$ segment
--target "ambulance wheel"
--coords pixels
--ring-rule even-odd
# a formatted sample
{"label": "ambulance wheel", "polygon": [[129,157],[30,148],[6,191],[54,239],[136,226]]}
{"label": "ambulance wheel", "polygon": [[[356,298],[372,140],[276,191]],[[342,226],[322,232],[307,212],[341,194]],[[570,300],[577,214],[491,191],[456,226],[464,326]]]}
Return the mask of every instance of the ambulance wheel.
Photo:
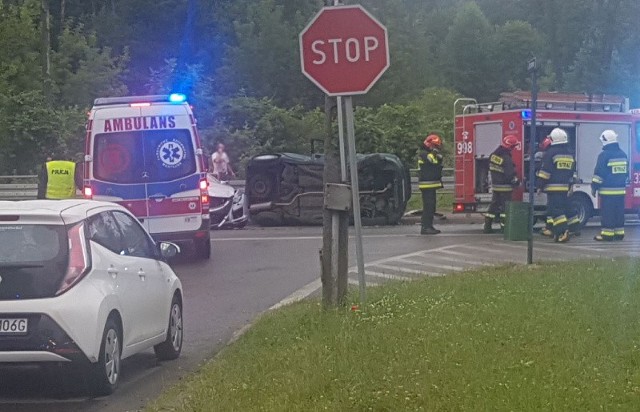
{"label": "ambulance wheel", "polygon": [[590,198],[586,195],[577,193],[570,197],[571,210],[573,211],[580,221],[579,226],[581,229],[585,226],[594,213],[592,202]]}
{"label": "ambulance wheel", "polygon": [[201,240],[196,240],[194,244],[195,250],[195,254],[198,259],[207,260],[211,259],[211,242],[209,238]]}

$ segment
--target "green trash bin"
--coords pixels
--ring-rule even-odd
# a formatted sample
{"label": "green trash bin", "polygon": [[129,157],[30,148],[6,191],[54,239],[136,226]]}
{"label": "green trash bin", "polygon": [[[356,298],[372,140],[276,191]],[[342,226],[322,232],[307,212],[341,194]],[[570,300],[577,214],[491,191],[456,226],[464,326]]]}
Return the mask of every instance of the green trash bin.
{"label": "green trash bin", "polygon": [[529,203],[525,202],[517,202],[513,201],[511,202],[507,202],[506,207],[506,214],[504,230],[504,240],[517,241],[527,241],[529,238],[529,230],[528,230],[530,211]]}

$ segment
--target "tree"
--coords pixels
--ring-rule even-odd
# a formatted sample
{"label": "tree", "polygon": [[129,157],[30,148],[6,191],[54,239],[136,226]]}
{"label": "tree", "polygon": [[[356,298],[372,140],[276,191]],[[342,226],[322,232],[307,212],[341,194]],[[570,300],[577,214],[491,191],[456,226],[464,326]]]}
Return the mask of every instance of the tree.
{"label": "tree", "polygon": [[52,47],[49,73],[43,67],[40,57],[42,53],[40,0],[27,0],[0,5],[3,23],[0,27],[0,146],[4,149],[0,157],[0,173],[25,173],[34,172],[47,155],[54,152],[61,157],[72,157],[83,150],[83,127],[86,120],[86,112],[95,97],[102,95],[115,95],[127,92],[120,78],[125,68],[126,56],[112,56],[111,51],[97,47],[95,36],[80,29],[65,28],[55,40],[56,48]]}
{"label": "tree", "polygon": [[53,68],[52,79],[56,89],[56,105],[69,106],[80,105],[88,107],[95,98],[102,96],[120,96],[127,94],[127,89],[122,81],[128,59],[128,54],[113,56],[111,48],[98,48],[96,35],[92,33],[84,34],[81,27],[72,28],[66,27],[58,39],[58,49],[52,53],[52,64]]}
{"label": "tree", "polygon": [[[301,104],[311,107],[320,104],[321,95],[300,71],[298,49],[298,35],[310,18],[320,7],[311,8],[308,2],[296,1],[298,9],[285,8],[281,1],[271,0],[261,0],[245,4],[246,10],[243,16],[234,22],[235,44],[228,47],[223,67],[217,73],[223,80],[220,84],[220,94],[233,95],[239,91],[249,96],[270,98],[279,105],[290,106]],[[294,3],[290,0],[287,4]]]}
{"label": "tree", "polygon": [[492,28],[477,4],[472,2],[466,4],[459,9],[447,36],[445,43],[444,58],[447,63],[446,81],[449,86],[454,88],[465,96],[485,101],[490,101],[496,98],[496,77],[500,75],[492,70],[490,51],[490,40],[492,33]]}
{"label": "tree", "polygon": [[611,0],[604,2],[595,2],[593,6],[592,30],[585,36],[581,47],[567,76],[567,83],[569,87],[592,94],[621,93],[628,95],[638,95],[638,84],[637,67],[633,65],[638,61],[637,52],[628,48],[630,38],[636,41],[639,39],[638,31],[633,29],[638,25],[636,18],[640,17],[640,8],[636,1],[618,0]]}
{"label": "tree", "polygon": [[504,91],[530,88],[529,75],[527,71],[527,61],[535,56],[543,62],[545,56],[541,55],[542,49],[542,38],[529,23],[522,21],[508,21],[502,26],[498,27],[491,40],[491,58],[495,72],[500,74],[495,84],[496,89],[491,91],[491,94],[496,95]]}

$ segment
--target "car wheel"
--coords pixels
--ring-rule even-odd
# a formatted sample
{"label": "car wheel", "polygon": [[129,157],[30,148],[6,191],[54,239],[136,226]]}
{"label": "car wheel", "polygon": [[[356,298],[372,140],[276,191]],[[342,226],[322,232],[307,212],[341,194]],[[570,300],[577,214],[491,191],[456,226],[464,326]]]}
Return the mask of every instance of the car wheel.
{"label": "car wheel", "polygon": [[570,199],[571,209],[580,220],[579,228],[583,228],[587,223],[594,213],[592,201],[587,196],[578,194],[574,194]]}
{"label": "car wheel", "polygon": [[115,390],[120,380],[122,341],[120,329],[114,318],[110,317],[107,321],[104,329],[99,356],[98,362],[90,366],[91,382],[91,388],[94,395],[101,396],[111,395]]}
{"label": "car wheel", "polygon": [[177,296],[174,296],[171,306],[166,340],[162,343],[153,347],[157,358],[162,361],[177,359],[180,355],[182,347],[183,337],[183,329],[182,306],[180,300]]}
{"label": "car wheel", "polygon": [[196,257],[200,259],[207,260],[211,258],[211,242],[209,238],[202,240],[196,240],[194,244]]}
{"label": "car wheel", "polygon": [[248,181],[247,186],[250,196],[253,201],[265,201],[269,200],[273,197],[274,187],[275,187],[274,178],[271,174],[267,174],[263,175],[252,176]]}

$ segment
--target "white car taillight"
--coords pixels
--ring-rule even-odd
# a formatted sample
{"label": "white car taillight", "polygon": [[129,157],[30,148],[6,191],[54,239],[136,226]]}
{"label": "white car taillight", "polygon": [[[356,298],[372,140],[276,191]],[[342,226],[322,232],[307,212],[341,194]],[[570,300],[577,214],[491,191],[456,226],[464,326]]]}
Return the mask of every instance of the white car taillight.
{"label": "white car taillight", "polygon": [[91,266],[90,255],[85,237],[84,223],[79,223],[68,229],[69,254],[68,267],[65,275],[55,296],[60,295],[67,291],[80,281],[89,271]]}

